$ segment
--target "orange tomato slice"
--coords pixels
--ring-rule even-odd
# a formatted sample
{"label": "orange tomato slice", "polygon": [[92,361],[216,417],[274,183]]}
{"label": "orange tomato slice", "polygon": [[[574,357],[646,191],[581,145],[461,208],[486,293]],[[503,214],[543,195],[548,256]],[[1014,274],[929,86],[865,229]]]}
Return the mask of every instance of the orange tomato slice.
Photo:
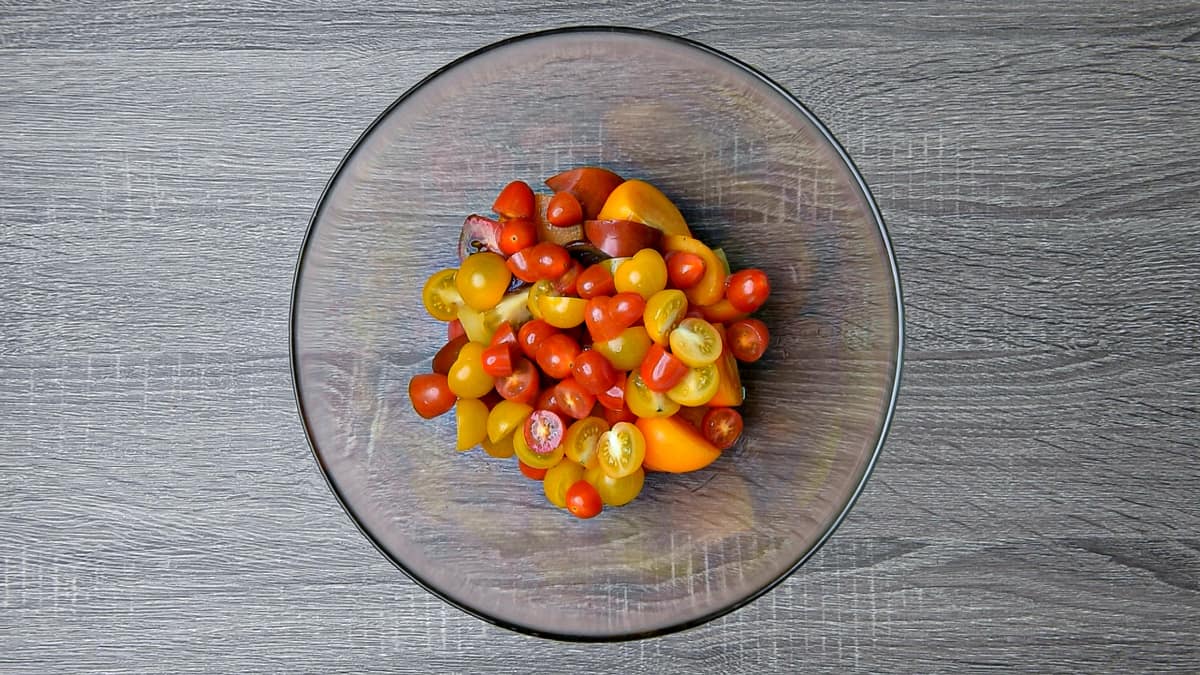
{"label": "orange tomato slice", "polygon": [[715,363],[719,376],[719,381],[717,392],[708,404],[715,407],[735,407],[741,405],[744,400],[744,390],[741,383],[737,362],[729,345],[725,326],[719,323],[714,325],[721,337],[723,345],[722,353]]}
{"label": "orange tomato slice", "polygon": [[642,418],[635,423],[643,435],[645,442],[645,455],[642,466],[648,470],[676,473],[690,472],[706,467],[718,458],[722,452],[714,446],[695,428],[677,415],[663,418]]}

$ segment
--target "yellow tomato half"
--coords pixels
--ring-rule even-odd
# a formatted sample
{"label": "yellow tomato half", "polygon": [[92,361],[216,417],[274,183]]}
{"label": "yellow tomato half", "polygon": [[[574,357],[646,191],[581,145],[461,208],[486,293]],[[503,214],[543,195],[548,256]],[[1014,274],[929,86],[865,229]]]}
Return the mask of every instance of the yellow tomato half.
{"label": "yellow tomato half", "polygon": [[645,224],[661,230],[668,235],[690,235],[690,231],[680,211],[660,190],[645,181],[633,179],[625,181],[610,193],[597,217],[600,220],[629,220]]}

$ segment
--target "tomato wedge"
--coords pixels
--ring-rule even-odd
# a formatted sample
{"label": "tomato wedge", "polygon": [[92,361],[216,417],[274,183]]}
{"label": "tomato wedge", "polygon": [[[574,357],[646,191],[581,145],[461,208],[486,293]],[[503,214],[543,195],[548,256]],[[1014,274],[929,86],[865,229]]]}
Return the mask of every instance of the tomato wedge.
{"label": "tomato wedge", "polygon": [[711,444],[700,432],[687,422],[677,416],[658,418],[644,418],[638,420],[637,427],[642,432],[645,442],[645,455],[643,463],[647,470],[680,473],[693,471],[706,467],[720,456],[720,450]]}

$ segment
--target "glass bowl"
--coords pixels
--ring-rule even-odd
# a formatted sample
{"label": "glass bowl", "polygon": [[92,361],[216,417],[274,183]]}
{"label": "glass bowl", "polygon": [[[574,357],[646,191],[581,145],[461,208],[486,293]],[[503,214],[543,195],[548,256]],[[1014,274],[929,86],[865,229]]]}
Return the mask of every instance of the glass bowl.
{"label": "glass bowl", "polygon": [[[783,89],[744,64],[700,44],[663,34],[619,28],[579,28],[530,34],[488,46],[445,66],[407,91],[367,128],[340,164],[315,209],[298,263],[292,304],[291,357],[298,408],[316,459],[337,498],[367,537],[416,583],[471,614],[511,629],[542,636],[581,640],[617,640],[661,634],[707,621],[758,597],[793,572],[826,540],[856,499],[879,452],[894,408],[902,351],[902,308],[895,260],[879,212],[847,154],[813,115]],[[416,416],[406,395],[409,377],[430,370],[430,359],[446,339],[446,327],[424,314],[422,284],[435,271],[457,265],[456,242],[466,214],[487,211],[499,187],[516,178],[538,186],[543,178],[579,165],[597,165],[654,183],[675,201],[698,237],[725,250],[734,268],[762,267],[772,280],[773,294],[760,315],[772,331],[772,345],[763,360],[743,367],[745,438],[707,469],[685,475],[649,474],[642,495],[632,503],[583,522],[546,503],[539,483],[521,477],[516,461],[454,451],[454,414],[426,421]]]}

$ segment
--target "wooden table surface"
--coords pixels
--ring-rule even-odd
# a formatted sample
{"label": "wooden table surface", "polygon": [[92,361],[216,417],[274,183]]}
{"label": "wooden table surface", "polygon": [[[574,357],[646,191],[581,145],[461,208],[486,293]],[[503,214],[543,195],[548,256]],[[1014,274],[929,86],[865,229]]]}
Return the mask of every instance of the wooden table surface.
{"label": "wooden table surface", "polygon": [[[1200,262],[1200,15],[1194,2],[995,3],[585,3],[579,6],[455,1],[404,6],[369,2],[88,2],[4,4],[0,16],[0,672],[488,671],[937,671],[996,667],[1035,671],[1195,671],[1200,668]],[[310,210],[340,157],[370,120],[401,92],[442,63],[496,39],[534,29],[581,23],[626,23],[696,38],[761,68],[802,98],[845,144],[873,188],[892,230],[905,284],[910,342],[897,422],[863,498],[827,547],[782,586],[732,616],[664,638],[606,646],[548,642],[496,629],[440,602],[400,574],[357,531],[320,477],[297,419],[287,367],[287,310],[293,267]]]}

